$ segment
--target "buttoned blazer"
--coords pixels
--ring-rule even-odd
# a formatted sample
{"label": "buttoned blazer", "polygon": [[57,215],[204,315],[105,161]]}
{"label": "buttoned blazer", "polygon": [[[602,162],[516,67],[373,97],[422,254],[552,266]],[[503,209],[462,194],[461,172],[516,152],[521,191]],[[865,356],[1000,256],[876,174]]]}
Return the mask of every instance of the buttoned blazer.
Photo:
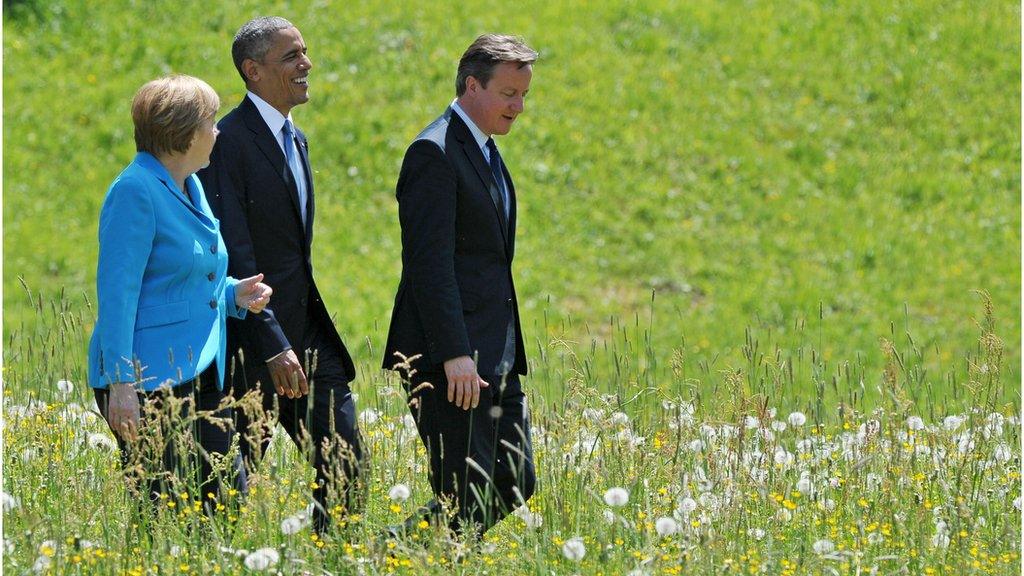
{"label": "buttoned blazer", "polygon": [[250,314],[245,320],[228,322],[230,352],[243,351],[242,359],[251,366],[255,361],[258,374],[267,360],[292,346],[302,361],[301,349],[309,318],[319,321],[324,335],[339,348],[347,379],[355,378],[355,368],[323,302],[314,280],[311,255],[315,206],[314,186],[308,153],[308,143],[303,132],[296,128],[298,149],[307,178],[306,224],[302,222],[297,187],[283,151],[253,102],[245,96],[241,103],[218,122],[219,136],[212,152],[210,166],[198,172],[215,215],[220,219],[229,254],[229,273],[241,279],[259,271],[265,275],[264,280],[274,291],[270,304],[261,314]]}
{"label": "buttoned blazer", "polygon": [[416,369],[441,370],[444,361],[463,355],[475,356],[479,374],[495,374],[504,351],[509,321],[514,324],[516,346],[513,372],[526,375],[527,366],[512,272],[517,211],[515,188],[507,169],[503,172],[509,187],[510,207],[507,221],[499,190],[485,158],[464,120],[450,108],[420,133],[406,151],[396,188],[402,243],[402,274],[395,300],[382,367],[391,370],[397,362],[395,351],[407,356],[422,354]]}
{"label": "buttoned blazer", "polygon": [[205,199],[199,179],[189,175],[186,193],[179,190],[168,171],[154,156],[141,151],[111,184],[100,212],[97,276],[98,316],[89,345],[89,380],[91,387],[104,388],[115,382],[132,382],[147,391],[165,384],[175,385],[194,379],[213,362],[217,362],[219,386],[223,384],[226,333],[225,316],[244,317],[246,310],[237,308],[234,301],[235,279],[226,276],[228,255],[219,232],[219,224]]}

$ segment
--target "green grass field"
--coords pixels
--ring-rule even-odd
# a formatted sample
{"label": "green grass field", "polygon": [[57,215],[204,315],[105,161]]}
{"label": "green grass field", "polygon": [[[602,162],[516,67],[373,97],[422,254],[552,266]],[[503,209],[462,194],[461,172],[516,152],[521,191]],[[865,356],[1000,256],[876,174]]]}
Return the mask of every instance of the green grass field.
{"label": "green grass field", "polygon": [[[902,1],[528,2],[476,10],[451,2],[92,2],[12,0],[4,3],[3,84],[4,569],[12,573],[194,574],[255,572],[255,550],[271,547],[283,574],[871,574],[1020,574],[1021,183],[1020,4]],[[309,102],[292,113],[309,138],[317,197],[314,254],[319,286],[361,370],[354,387],[374,465],[366,511],[320,541],[305,527],[282,531],[309,503],[309,471],[286,441],[273,449],[233,533],[197,514],[178,493],[145,527],[154,539],[139,538],[106,427],[91,414],[84,365],[93,312],[98,211],[109,183],[134,154],[129,105],[136,88],[156,76],[177,71],[204,78],[220,93],[225,114],[245,93],[228,55],[235,29],[258,13],[284,15],[300,27],[313,61]],[[401,266],[394,183],[406,145],[454,97],[454,69],[463,49],[484,30],[519,33],[540,53],[525,114],[499,143],[519,190],[520,221],[514,270],[527,334],[540,490],[530,505],[473,547],[430,529],[387,550],[374,549],[375,533],[427,497],[424,461],[395,381],[376,370]],[[621,507],[605,503],[605,491],[625,487],[630,501]],[[399,482],[412,488],[408,502],[387,496]],[[59,392],[57,380],[72,381],[72,392]]]}
{"label": "green grass field", "polygon": [[557,336],[581,350],[613,339],[615,322],[647,321],[654,292],[653,347],[666,359],[675,349],[718,370],[741,366],[745,330],[785,347],[815,344],[830,361],[861,358],[874,379],[885,360],[879,340],[911,330],[936,376],[952,369],[957,357],[974,343],[980,302],[973,290],[991,293],[1014,374],[1020,359],[1020,41],[1017,3],[887,2],[725,2],[528,2],[507,13],[411,2],[261,4],[16,2],[4,12],[4,325],[8,332],[34,320],[18,277],[49,299],[63,289],[75,301],[94,294],[97,216],[107,185],[135,153],[128,105],[137,87],[161,73],[184,72],[204,78],[222,95],[224,113],[238,103],[244,90],[229,58],[231,37],[241,22],[258,13],[283,13],[302,29],[314,63],[310,102],[293,113],[309,136],[318,200],[314,255],[320,286],[342,332],[370,369],[382,345],[400,269],[395,180],[405,146],[453,98],[454,68],[463,48],[482,30],[521,33],[541,54],[526,112],[501,145],[520,191],[521,218],[515,271],[531,346],[535,351]]}

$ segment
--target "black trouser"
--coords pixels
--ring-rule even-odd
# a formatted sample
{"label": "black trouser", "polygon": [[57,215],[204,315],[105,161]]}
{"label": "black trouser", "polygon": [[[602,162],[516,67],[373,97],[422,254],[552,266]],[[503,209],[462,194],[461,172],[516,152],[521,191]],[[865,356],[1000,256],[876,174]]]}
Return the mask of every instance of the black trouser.
{"label": "black trouser", "polygon": [[[242,453],[250,470],[260,462],[268,447],[272,435],[275,403],[279,422],[305,457],[311,461],[316,471],[317,486],[312,493],[315,503],[313,519],[314,529],[322,533],[327,527],[331,513],[330,500],[350,512],[359,508],[359,481],[364,462],[362,444],[357,425],[355,405],[337,345],[323,335],[316,322],[310,321],[303,348],[294,350],[306,372],[310,393],[300,398],[292,399],[277,395],[267,366],[247,367],[246,377],[251,386],[259,382],[262,395],[262,414],[247,414],[240,410],[235,411],[236,428],[243,433]],[[236,388],[235,395],[239,397],[246,391]]]}
{"label": "black trouser", "polygon": [[[131,443],[124,442],[115,431],[125,473],[137,488],[146,490],[151,502],[157,504],[162,494],[169,498],[179,498],[187,492],[190,500],[200,499],[208,512],[215,509],[218,502],[231,504],[241,496],[229,498],[222,485],[226,483],[242,493],[247,491],[247,477],[239,455],[230,463],[219,462],[215,473],[214,463],[229,452],[233,436],[231,421],[233,416],[231,408],[218,409],[225,395],[217,386],[217,368],[214,362],[194,380],[175,386],[138,394],[140,409],[139,439]],[[103,417],[107,420],[109,395],[108,389],[94,389],[95,399]],[[211,412],[212,416],[198,416],[197,412]],[[175,505],[193,505],[186,502]],[[209,498],[212,493],[216,501]]]}
{"label": "black trouser", "polygon": [[[508,375],[503,385],[501,376],[482,376],[491,386],[482,390],[478,407],[467,411],[447,400],[447,380],[444,373],[418,373],[413,376],[412,391],[425,382],[431,383],[433,388],[423,387],[410,398],[410,408],[416,421],[420,436],[429,452],[432,488],[436,496],[456,500],[459,515],[449,525],[454,529],[465,529],[468,521],[473,522],[480,535],[533,495],[536,482],[527,405],[518,374]],[[476,466],[469,464],[466,459],[472,459]]]}

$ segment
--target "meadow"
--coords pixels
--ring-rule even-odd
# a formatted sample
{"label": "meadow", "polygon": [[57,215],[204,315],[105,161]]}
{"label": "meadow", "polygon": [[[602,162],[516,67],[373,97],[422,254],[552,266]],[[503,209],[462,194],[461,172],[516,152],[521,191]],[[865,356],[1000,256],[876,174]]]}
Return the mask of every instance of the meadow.
{"label": "meadow", "polygon": [[[11,0],[3,13],[3,413],[4,569],[14,573],[238,573],[266,568],[284,573],[699,574],[1020,574],[1020,262],[1020,4],[925,1],[524,2],[476,13],[452,2],[99,2]],[[288,443],[277,444],[231,530],[193,510],[197,493],[173,494],[139,539],[106,428],[95,416],[84,376],[86,342],[93,326],[97,214],[108,184],[135,153],[128,106],[136,88],[155,76],[176,71],[200,76],[220,93],[225,114],[245,93],[229,57],[231,37],[244,20],[264,12],[286,16],[301,28],[313,61],[309,102],[292,113],[310,141],[317,197],[314,261],[322,293],[359,366],[358,407],[374,459],[367,509],[322,539],[313,539],[304,517],[311,478]],[[396,380],[376,370],[401,266],[394,182],[405,146],[452,99],[457,58],[477,33],[498,30],[520,34],[541,53],[525,113],[499,144],[519,190],[520,223],[514,269],[531,359],[530,396],[541,485],[538,496],[475,546],[431,528],[381,550],[375,535],[427,497],[424,462]]]}

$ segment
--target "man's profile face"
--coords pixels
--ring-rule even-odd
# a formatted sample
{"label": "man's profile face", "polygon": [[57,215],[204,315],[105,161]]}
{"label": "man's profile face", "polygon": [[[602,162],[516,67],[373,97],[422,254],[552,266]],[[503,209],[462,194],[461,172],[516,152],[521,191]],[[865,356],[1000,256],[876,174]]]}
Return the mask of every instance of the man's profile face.
{"label": "man's profile face", "polygon": [[522,65],[512,62],[504,62],[497,65],[491,78],[485,87],[474,77],[470,76],[467,80],[466,91],[458,101],[481,131],[489,136],[507,134],[516,118],[524,109],[524,103],[532,77],[532,65]]}
{"label": "man's profile face", "polygon": [[247,60],[245,70],[253,92],[286,116],[293,107],[308,101],[308,74],[313,65],[306,54],[307,49],[299,30],[293,27],[275,31],[272,46],[261,62]]}

